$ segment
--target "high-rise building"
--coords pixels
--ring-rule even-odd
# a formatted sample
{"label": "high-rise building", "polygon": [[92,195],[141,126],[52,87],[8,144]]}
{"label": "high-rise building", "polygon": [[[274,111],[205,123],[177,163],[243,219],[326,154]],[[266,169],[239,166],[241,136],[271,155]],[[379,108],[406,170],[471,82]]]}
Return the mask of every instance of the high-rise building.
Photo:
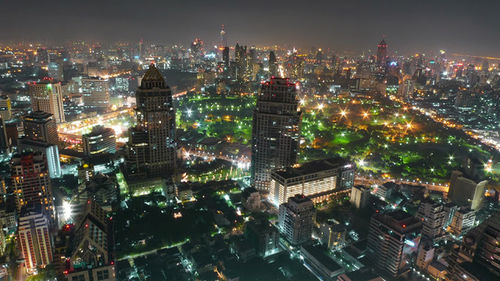
{"label": "high-rise building", "polygon": [[28,208],[22,212],[19,218],[18,233],[18,238],[21,252],[24,259],[26,268],[29,273],[35,272],[38,267],[43,267],[51,263],[53,259],[53,240],[50,231],[50,220],[39,207]]}
{"label": "high-rise building", "polygon": [[60,163],[59,152],[58,146],[56,145],[41,141],[31,139],[26,137],[23,137],[18,140],[18,151],[24,153],[35,152],[39,152],[46,156],[48,170],[50,178],[58,178],[62,176],[62,172]]}
{"label": "high-rise building", "polygon": [[432,241],[424,238],[420,243],[417,256],[416,263],[417,267],[423,270],[426,270],[428,265],[433,261],[435,250]]}
{"label": "high-rise building", "polygon": [[475,181],[464,176],[462,172],[458,171],[453,171],[451,176],[448,197],[452,202],[458,205],[465,206],[474,210],[478,210],[482,205],[486,188],[488,181],[484,181],[477,183]]}
{"label": "high-rise building", "polygon": [[136,107],[137,126],[129,131],[129,137],[127,161],[127,165],[130,175],[145,176],[161,176],[173,174],[176,166],[175,113],[171,91],[158,69],[152,63],[144,76],[138,89],[136,95]]}
{"label": "high-rise building", "polygon": [[279,251],[279,233],[275,227],[271,223],[266,220],[253,220],[245,225],[245,230],[244,234],[247,241],[252,247],[256,249],[256,254],[262,257],[266,257],[276,253]]}
{"label": "high-rise building", "polygon": [[298,106],[298,102],[295,84],[291,83],[285,78],[278,78],[272,77],[270,81],[263,83],[261,90],[257,98],[257,104],[253,116],[252,141],[252,156],[251,175],[256,188],[262,190],[268,190],[271,182],[271,170],[276,169],[282,169],[296,163],[299,146],[301,119],[301,113]]}
{"label": "high-rise building", "polygon": [[378,213],[371,217],[368,239],[367,255],[372,261],[377,269],[393,278],[397,278],[409,270],[410,268],[412,256],[417,250],[420,239],[421,221],[403,211],[398,210],[393,212],[384,214]]}
{"label": "high-rise building", "polygon": [[88,200],[75,226],[74,236],[72,238],[71,248],[69,249],[70,255],[68,259],[70,262],[66,264],[66,268],[67,280],[80,280],[85,281],[96,280],[109,281],[116,280],[115,270],[113,256],[112,247],[109,243],[110,238],[109,235],[108,219],[104,210],[96,203],[92,200]]}
{"label": "high-rise building", "polygon": [[19,211],[25,206],[29,207],[32,206],[41,205],[44,213],[52,217],[54,208],[53,206],[51,184],[46,161],[45,154],[38,152],[28,152],[30,153],[17,154],[12,157],[11,162],[11,170],[12,184],[16,198],[16,203]]}
{"label": "high-rise building", "polygon": [[58,142],[57,126],[53,114],[47,112],[39,111],[35,111],[30,114],[23,116],[23,124],[25,137],[34,140],[45,142],[49,144],[57,144]]}
{"label": "high-rise building", "polygon": [[278,69],[276,56],[274,52],[270,50],[268,63],[269,65],[269,72],[271,76],[277,75],[277,69]]}
{"label": "high-rise building", "polygon": [[3,96],[0,96],[0,117],[5,121],[7,121],[11,119],[12,117],[12,108],[11,101],[9,97],[5,95],[1,95]]}
{"label": "high-rise building", "polygon": [[11,144],[8,137],[6,129],[6,126],[4,121],[3,118],[0,118],[0,154],[7,153],[9,153],[10,152]]}
{"label": "high-rise building", "polygon": [[449,226],[449,231],[453,234],[459,236],[464,234],[474,227],[474,224],[476,216],[476,212],[468,208],[460,208],[454,212],[452,220],[450,225]]}
{"label": "high-rise building", "polygon": [[109,79],[92,78],[83,78],[81,81],[82,85],[81,90],[84,106],[97,109],[104,109],[108,108],[109,104],[110,95],[109,94]]}
{"label": "high-rise building", "polygon": [[367,205],[370,195],[370,190],[368,187],[362,186],[353,186],[351,190],[350,202],[358,209],[363,208]]}
{"label": "high-rise building", "polygon": [[311,200],[303,195],[295,195],[294,197],[290,197],[287,203],[280,204],[279,211],[279,226],[280,230],[288,241],[293,245],[301,244],[310,240],[314,223],[315,209],[312,200]]}
{"label": "high-rise building", "polygon": [[90,156],[99,154],[104,153],[116,153],[116,142],[115,133],[113,129],[109,128],[105,128],[102,126],[95,126],[89,134],[84,134],[82,137],[84,152],[85,155]]}
{"label": "high-rise building", "polygon": [[446,216],[446,212],[442,204],[434,202],[429,200],[421,203],[417,212],[416,217],[422,220],[422,236],[432,240],[444,234],[444,231],[443,227],[445,222]]}
{"label": "high-rise building", "polygon": [[230,57],[229,51],[229,47],[225,46],[222,53],[224,65],[224,67],[228,68],[229,67]]}
{"label": "high-rise building", "polygon": [[61,123],[65,122],[65,119],[63,107],[63,99],[62,88],[61,83],[53,83],[53,80],[47,78],[40,82],[33,82],[28,84],[29,89],[29,93],[31,98],[32,107],[33,111],[42,111],[47,112],[53,114],[56,123]]}
{"label": "high-rise building", "polygon": [[343,158],[332,158],[330,159],[318,160],[282,169],[273,170],[271,173],[270,193],[269,198],[277,205],[285,203],[289,197],[293,197],[297,194],[302,194],[308,197],[317,203],[327,200],[333,194],[348,189],[353,186],[355,166],[353,162]]}
{"label": "high-rise building", "polygon": [[376,57],[378,66],[379,65],[385,65],[387,58],[387,44],[384,39],[378,44],[377,53],[377,57]]}

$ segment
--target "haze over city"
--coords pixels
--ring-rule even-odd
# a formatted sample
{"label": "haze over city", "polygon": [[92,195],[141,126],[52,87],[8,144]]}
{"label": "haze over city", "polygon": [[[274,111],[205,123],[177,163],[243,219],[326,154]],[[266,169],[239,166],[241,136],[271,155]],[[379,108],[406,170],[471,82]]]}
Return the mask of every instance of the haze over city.
{"label": "haze over city", "polygon": [[319,1],[208,1],[196,0],[174,1],[91,0],[87,1],[3,1],[0,7],[0,281],[476,281],[500,280],[500,49],[498,1],[401,1],[385,0]]}

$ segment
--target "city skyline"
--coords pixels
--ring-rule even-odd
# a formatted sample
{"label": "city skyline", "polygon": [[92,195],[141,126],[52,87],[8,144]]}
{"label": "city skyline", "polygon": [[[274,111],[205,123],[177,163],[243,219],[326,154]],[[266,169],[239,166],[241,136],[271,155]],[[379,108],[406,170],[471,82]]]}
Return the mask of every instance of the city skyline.
{"label": "city skyline", "polygon": [[[468,8],[468,1],[424,1],[418,4],[398,1],[351,1],[347,3],[335,1],[322,1],[306,6],[300,1],[276,1],[272,3],[261,1],[245,2],[223,1],[216,5],[203,1],[188,1],[180,3],[172,3],[152,0],[144,2],[123,1],[117,2],[74,2],[63,5],[50,0],[37,9],[26,9],[29,4],[36,5],[34,1],[4,4],[10,12],[0,18],[0,24],[6,28],[0,36],[0,40],[34,40],[64,42],[73,40],[124,41],[138,42],[142,38],[146,41],[188,45],[195,38],[201,38],[211,45],[218,41],[220,26],[224,23],[229,45],[237,43],[249,45],[286,45],[305,48],[314,46],[346,53],[377,53],[373,43],[385,37],[389,44],[389,53],[412,54],[418,52],[438,52],[443,49],[453,53],[484,56],[500,57],[500,52],[494,47],[500,43],[496,35],[496,28],[500,23],[495,13],[500,4],[489,1],[476,1],[474,7]],[[25,18],[19,22],[17,14],[24,14]],[[53,20],[45,15],[58,14]]]}

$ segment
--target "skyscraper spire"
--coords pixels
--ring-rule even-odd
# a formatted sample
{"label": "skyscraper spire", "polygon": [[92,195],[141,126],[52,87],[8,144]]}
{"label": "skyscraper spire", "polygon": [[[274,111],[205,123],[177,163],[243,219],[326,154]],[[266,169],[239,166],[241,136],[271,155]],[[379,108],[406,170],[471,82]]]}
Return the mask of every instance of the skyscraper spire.
{"label": "skyscraper spire", "polygon": [[222,42],[220,42],[223,47],[226,47],[227,45],[227,39],[225,35],[226,35],[225,28],[224,24],[223,23],[221,26],[220,37],[220,41]]}

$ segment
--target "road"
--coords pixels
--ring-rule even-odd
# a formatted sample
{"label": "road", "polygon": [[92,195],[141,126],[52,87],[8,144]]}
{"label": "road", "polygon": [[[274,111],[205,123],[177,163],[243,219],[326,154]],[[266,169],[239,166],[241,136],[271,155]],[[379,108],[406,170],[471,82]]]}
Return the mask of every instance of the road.
{"label": "road", "polygon": [[444,193],[448,193],[449,186],[446,184],[440,184],[418,181],[411,181],[402,179],[384,178],[367,177],[355,176],[355,185],[371,185],[375,184],[380,185],[386,182],[393,182],[397,184],[402,184],[416,186],[424,186],[428,190],[432,191],[436,191]]}

